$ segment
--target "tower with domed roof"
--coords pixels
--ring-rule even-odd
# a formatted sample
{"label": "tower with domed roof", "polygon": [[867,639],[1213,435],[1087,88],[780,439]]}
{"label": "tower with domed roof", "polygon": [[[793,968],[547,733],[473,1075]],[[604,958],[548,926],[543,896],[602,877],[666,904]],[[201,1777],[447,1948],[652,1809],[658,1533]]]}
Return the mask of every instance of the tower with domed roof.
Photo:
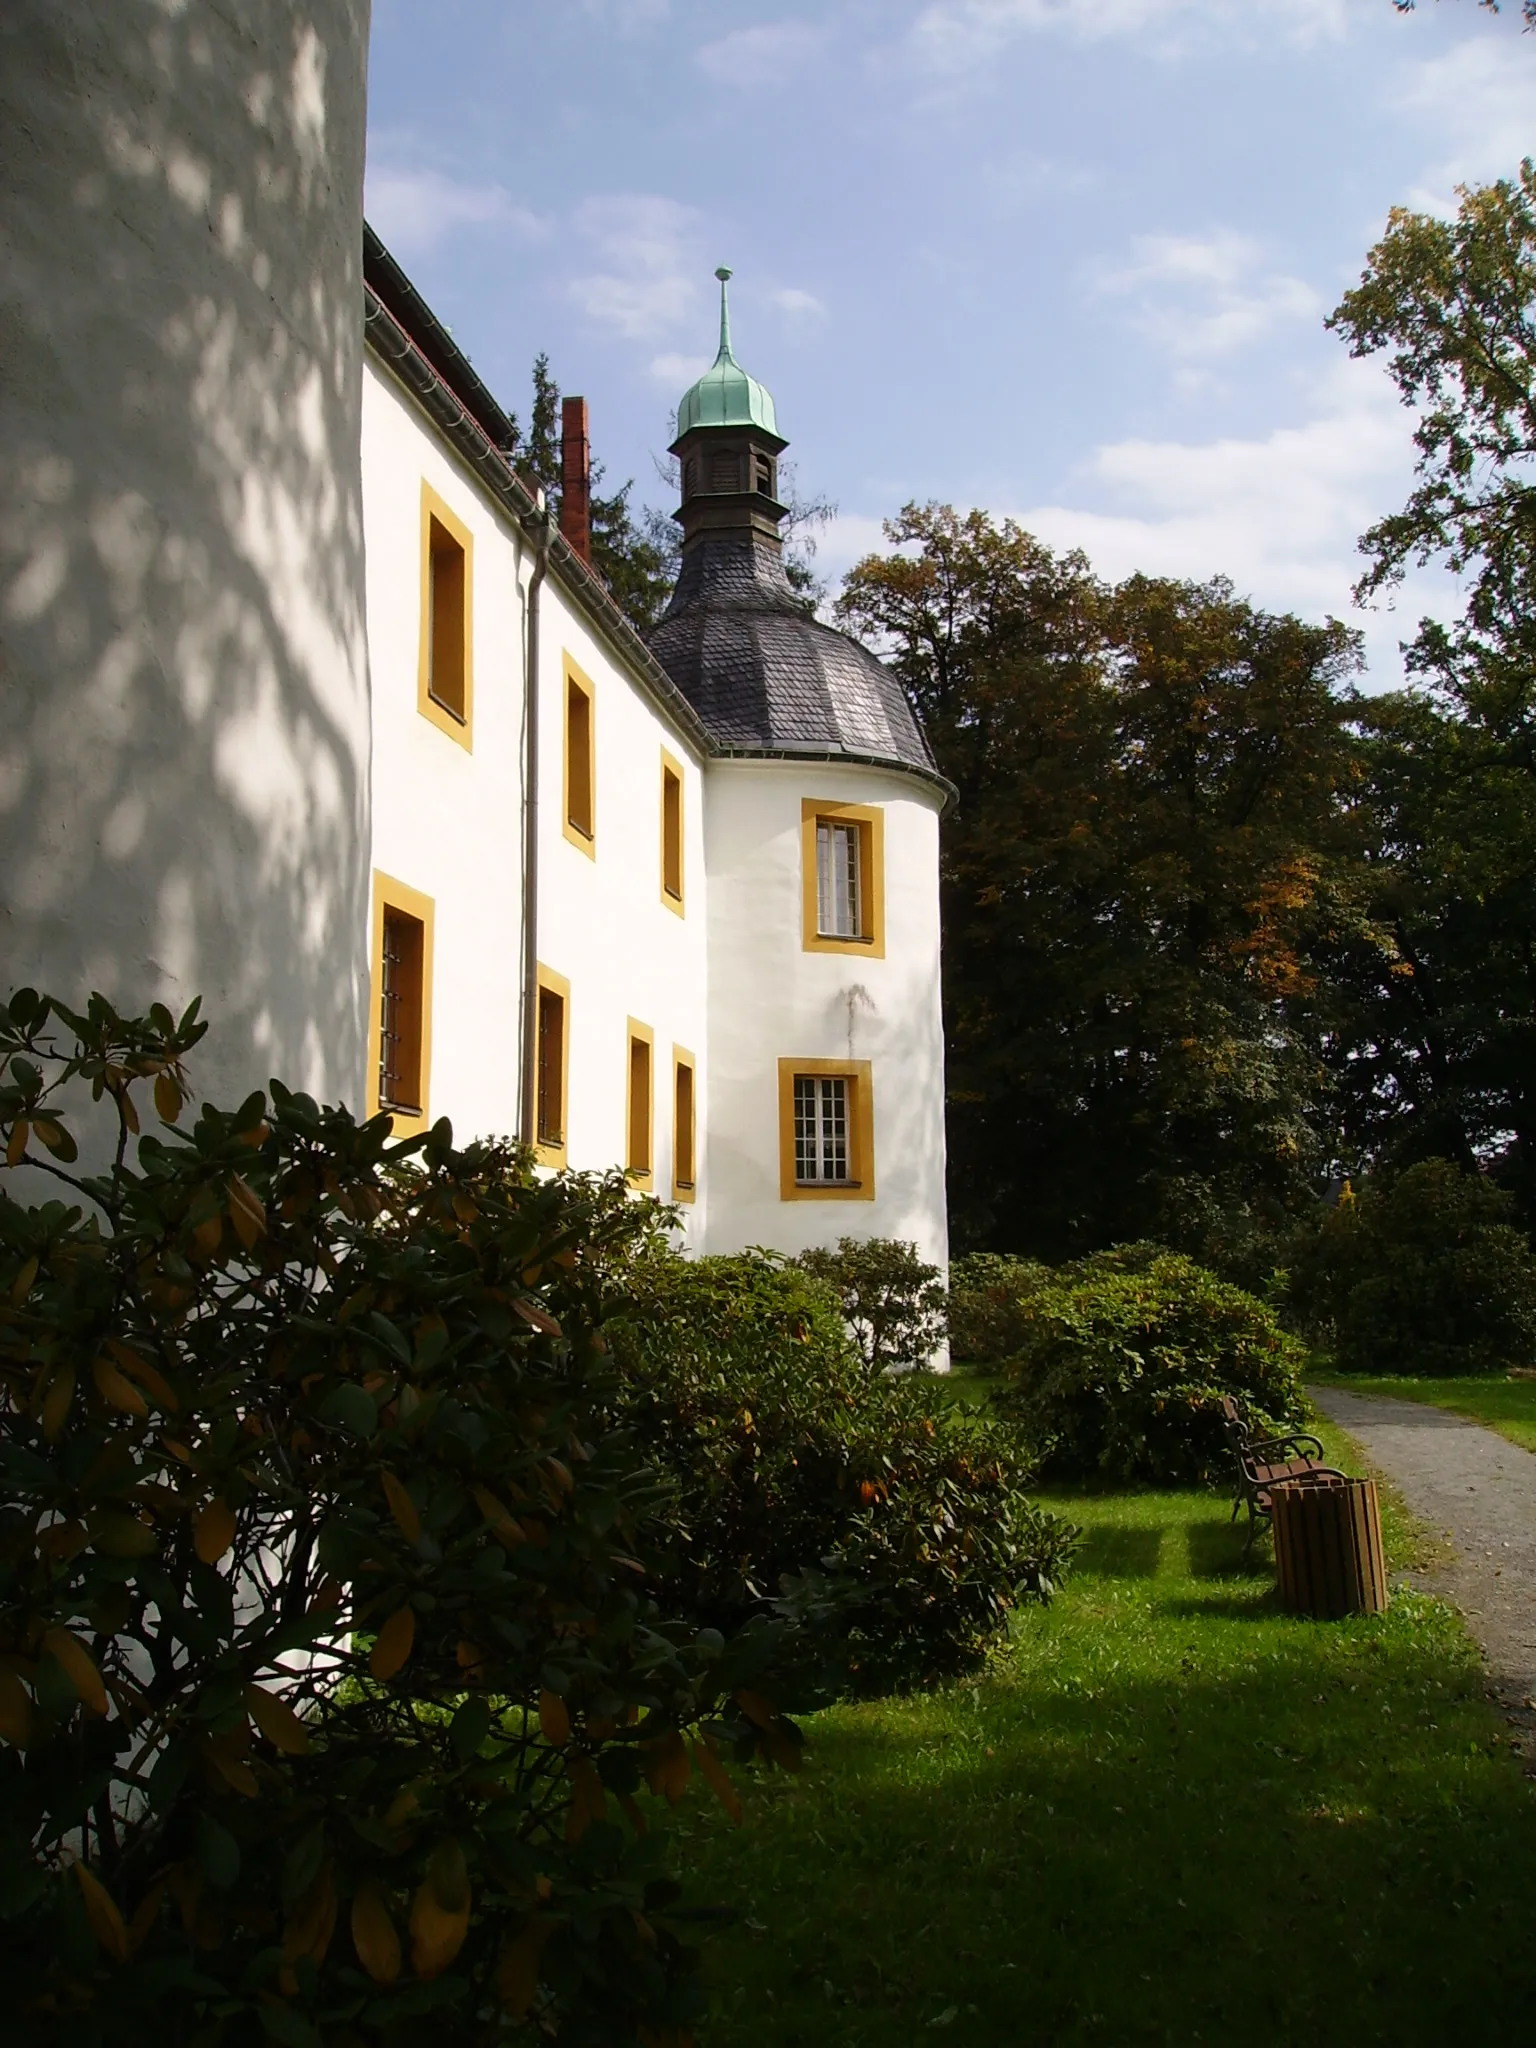
{"label": "tower with domed roof", "polygon": [[937,822],[951,795],[895,675],[863,645],[819,621],[787,581],[777,467],[786,446],[771,393],[739,364],[732,345],[724,269],[717,358],[681,400],[672,451],[680,463],[682,548],[678,583],[648,645],[711,736],[704,785],[708,982],[710,1250],[759,1243],[793,1251],[850,1236],[914,1240],[937,1265],[947,1263]]}
{"label": "tower with domed roof", "polygon": [[723,266],[715,273],[721,285],[719,350],[713,364],[684,395],[678,407],[677,434],[670,451],[678,460],[683,502],[678,516],[684,527],[684,547],[702,533],[744,527],[775,541],[785,508],[776,501],[777,459],[787,444],[778,431],[772,394],[738,364],[732,350],[727,289],[731,271]]}
{"label": "tower with domed roof", "polygon": [[732,272],[721,267],[720,345],[714,363],[682,397],[672,452],[679,462],[682,501],[675,515],[683,530],[680,574],[671,600],[649,645],[717,738],[732,753],[785,751],[897,765],[940,782],[924,737],[893,674],[857,642],[817,621],[785,576],[780,529],[787,508],[777,499],[778,461],[786,447],[770,392],[740,366],[732,350],[727,284]]}

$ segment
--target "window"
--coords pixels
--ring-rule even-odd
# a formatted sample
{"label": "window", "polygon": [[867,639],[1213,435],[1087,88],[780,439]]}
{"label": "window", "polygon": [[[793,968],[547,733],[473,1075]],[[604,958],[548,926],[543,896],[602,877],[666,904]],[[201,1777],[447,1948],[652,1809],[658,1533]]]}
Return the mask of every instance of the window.
{"label": "window", "polygon": [[866,936],[861,928],[861,830],[857,824],[819,817],[816,826],[817,892],[817,935],[856,939]]}
{"label": "window", "polygon": [[683,773],[681,765],[663,749],[661,783],[661,891],[663,903],[681,915],[684,906],[683,872]]}
{"label": "window", "polygon": [[563,831],[566,838],[590,856],[595,852],[595,752],[593,687],[589,681],[569,660],[566,665],[566,680]]}
{"label": "window", "polygon": [[433,900],[377,871],[374,876],[374,916],[368,1105],[369,1113],[392,1112],[396,1136],[409,1135],[427,1126],[430,1066]]}
{"label": "window", "polygon": [[537,969],[538,997],[536,1028],[535,1154],[542,1163],[563,1167],[566,1160],[567,1134],[569,1039],[569,982],[541,965]]}
{"label": "window", "polygon": [[771,458],[761,453],[757,453],[754,458],[756,488],[759,493],[772,497],[774,488],[773,464]]}
{"label": "window", "polygon": [[781,1200],[874,1200],[874,1167],[871,1070],[868,1062],[786,1058],[779,1061]]}
{"label": "window", "polygon": [[682,496],[686,499],[696,494],[698,489],[698,465],[695,457],[691,456],[684,459],[682,470]]}
{"label": "window", "polygon": [[795,1177],[798,1185],[821,1183],[847,1184],[851,1177],[849,1165],[848,1080],[843,1076],[796,1075],[794,1082]]}
{"label": "window", "polygon": [[720,493],[737,492],[741,486],[740,458],[735,450],[715,450],[710,457],[710,487],[712,492]]}
{"label": "window", "polygon": [[471,593],[472,535],[441,498],[424,483],[422,490],[422,564],[418,707],[421,714],[467,750],[471,745],[472,682],[471,637]]}
{"label": "window", "polygon": [[674,1045],[673,1201],[693,1203],[696,1193],[696,1088],[695,1063],[692,1054]]}
{"label": "window", "polygon": [[652,1180],[653,1104],[652,1076],[654,1035],[648,1027],[630,1018],[628,1022],[628,1063],[626,1097],[626,1131],[625,1170],[630,1179],[642,1186],[649,1186]]}
{"label": "window", "polygon": [[883,811],[877,808],[807,799],[802,802],[803,944],[806,950],[862,954],[884,958]]}

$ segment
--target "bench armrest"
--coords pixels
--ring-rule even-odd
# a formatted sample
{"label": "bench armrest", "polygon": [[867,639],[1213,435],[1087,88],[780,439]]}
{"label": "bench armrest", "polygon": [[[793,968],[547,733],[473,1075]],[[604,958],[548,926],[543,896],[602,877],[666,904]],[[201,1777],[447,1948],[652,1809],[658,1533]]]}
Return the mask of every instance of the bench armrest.
{"label": "bench armrest", "polygon": [[[1306,1456],[1325,1457],[1326,1453],[1320,1439],[1309,1433],[1300,1433],[1268,1439],[1251,1440],[1247,1448],[1251,1454],[1263,1461],[1261,1454],[1280,1452],[1286,1457]],[[1304,1446],[1312,1446],[1310,1450],[1300,1448]]]}

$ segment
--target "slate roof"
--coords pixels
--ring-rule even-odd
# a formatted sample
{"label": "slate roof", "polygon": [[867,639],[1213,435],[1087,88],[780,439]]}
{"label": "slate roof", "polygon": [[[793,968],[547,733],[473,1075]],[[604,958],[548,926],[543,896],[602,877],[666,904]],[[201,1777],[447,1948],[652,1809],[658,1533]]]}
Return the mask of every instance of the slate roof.
{"label": "slate roof", "polygon": [[664,616],[648,637],[649,647],[701,717],[713,740],[725,751],[849,756],[889,763],[940,781],[921,730],[893,673],[858,643],[806,614],[786,578],[778,545],[753,531],[732,530],[700,535],[685,553],[676,589]]}

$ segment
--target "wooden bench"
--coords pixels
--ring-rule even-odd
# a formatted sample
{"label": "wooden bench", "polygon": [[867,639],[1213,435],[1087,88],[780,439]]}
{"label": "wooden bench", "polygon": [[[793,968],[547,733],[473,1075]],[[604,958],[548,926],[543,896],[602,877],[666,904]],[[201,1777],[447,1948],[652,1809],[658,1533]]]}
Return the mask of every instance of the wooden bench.
{"label": "wooden bench", "polygon": [[1233,1521],[1246,1502],[1250,1519],[1245,1553],[1251,1546],[1261,1521],[1268,1522],[1272,1512],[1272,1488],[1285,1481],[1305,1484],[1315,1480],[1338,1480],[1346,1476],[1326,1463],[1323,1443],[1314,1435],[1302,1432],[1275,1438],[1255,1438],[1235,1398],[1228,1394],[1222,1402],[1226,1431],[1237,1469],[1237,1484],[1231,1517]]}

